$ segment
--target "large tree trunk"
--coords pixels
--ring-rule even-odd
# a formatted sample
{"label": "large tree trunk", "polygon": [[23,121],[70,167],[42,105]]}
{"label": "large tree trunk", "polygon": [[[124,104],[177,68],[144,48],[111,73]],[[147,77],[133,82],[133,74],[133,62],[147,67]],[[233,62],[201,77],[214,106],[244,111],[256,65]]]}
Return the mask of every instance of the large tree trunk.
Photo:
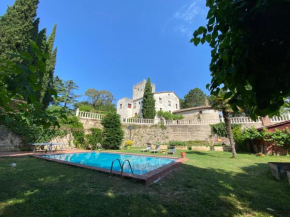
{"label": "large tree trunk", "polygon": [[231,125],[230,116],[229,118],[229,113],[227,111],[223,110],[222,111],[225,123],[229,138],[230,144],[232,148],[232,157],[236,157],[237,155],[235,147],[235,145],[232,133]]}

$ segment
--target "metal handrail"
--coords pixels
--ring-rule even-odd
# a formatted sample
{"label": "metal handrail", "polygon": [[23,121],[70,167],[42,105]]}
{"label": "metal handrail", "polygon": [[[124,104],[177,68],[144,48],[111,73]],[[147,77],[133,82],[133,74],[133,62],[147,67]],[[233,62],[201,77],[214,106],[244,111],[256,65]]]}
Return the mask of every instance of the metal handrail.
{"label": "metal handrail", "polygon": [[131,170],[132,174],[134,174],[132,168],[130,161],[128,159],[124,161],[121,168],[121,177],[122,177],[124,165],[127,161],[128,162]]}
{"label": "metal handrail", "polygon": [[122,171],[122,167],[121,162],[119,158],[116,158],[116,159],[112,161],[110,173],[112,173],[113,165],[116,160],[118,160],[119,164],[121,168]]}

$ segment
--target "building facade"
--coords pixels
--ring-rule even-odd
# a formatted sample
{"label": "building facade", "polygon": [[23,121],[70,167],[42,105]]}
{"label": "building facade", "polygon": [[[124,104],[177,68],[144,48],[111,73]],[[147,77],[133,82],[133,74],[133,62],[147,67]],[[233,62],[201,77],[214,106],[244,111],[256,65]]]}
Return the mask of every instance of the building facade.
{"label": "building facade", "polygon": [[[142,118],[142,106],[143,98],[146,82],[146,80],[144,80],[133,86],[133,98],[127,98],[127,97],[120,99],[117,103],[117,113],[123,118],[130,118],[135,117]],[[155,107],[156,113],[160,110],[164,111],[173,112],[180,109],[179,97],[172,91],[164,92],[155,92],[155,84],[152,83],[152,91],[155,101]]]}
{"label": "building facade", "polygon": [[193,121],[200,120],[210,120],[219,119],[219,112],[211,108],[211,106],[198,106],[200,107],[195,107],[178,110],[174,111],[173,113],[177,115],[181,115],[185,118],[182,120],[189,120]]}

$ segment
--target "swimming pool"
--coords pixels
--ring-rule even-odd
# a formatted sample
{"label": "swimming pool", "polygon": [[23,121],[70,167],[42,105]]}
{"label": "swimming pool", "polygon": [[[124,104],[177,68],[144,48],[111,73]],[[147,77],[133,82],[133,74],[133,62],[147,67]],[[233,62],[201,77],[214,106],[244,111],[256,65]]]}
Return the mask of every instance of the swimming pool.
{"label": "swimming pool", "polygon": [[33,154],[29,156],[37,158],[77,167],[89,169],[101,172],[110,173],[112,161],[116,159],[120,159],[122,165],[123,161],[129,160],[132,166],[133,174],[129,168],[129,164],[126,162],[124,165],[124,170],[122,175],[121,170],[120,165],[116,160],[113,167],[112,173],[116,175],[121,175],[124,177],[133,179],[147,185],[152,183],[160,179],[177,167],[187,159],[168,156],[156,156],[150,155],[132,154],[113,152],[109,152],[103,151],[100,153],[89,151],[84,152],[72,151],[71,152],[68,150],[63,153],[53,154]]}
{"label": "swimming pool", "polygon": [[[73,163],[85,165],[110,170],[112,163],[115,159],[120,159],[122,165],[125,160],[129,160],[132,166],[133,174],[143,175],[151,171],[171,163],[174,162],[174,159],[147,156],[133,155],[125,154],[107,153],[103,153],[92,152],[88,153],[80,153],[66,154],[62,154],[42,155],[42,157],[47,158],[59,160]],[[115,160],[113,167],[113,171],[121,172],[120,164]],[[123,172],[127,173],[131,173],[130,166],[129,168],[129,163],[125,162],[123,169]]]}

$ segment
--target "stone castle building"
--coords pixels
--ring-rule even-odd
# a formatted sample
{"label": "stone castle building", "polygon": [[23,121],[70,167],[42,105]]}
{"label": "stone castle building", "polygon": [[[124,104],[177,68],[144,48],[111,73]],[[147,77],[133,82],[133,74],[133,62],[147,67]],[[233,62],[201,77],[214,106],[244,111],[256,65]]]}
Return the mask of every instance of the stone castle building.
{"label": "stone castle building", "polygon": [[[117,104],[117,113],[123,118],[128,118],[137,117],[142,118],[142,104],[143,98],[146,82],[146,80],[144,80],[133,86],[133,98],[128,98],[126,97],[119,100]],[[152,91],[155,101],[155,108],[157,113],[160,110],[164,111],[173,112],[180,109],[180,105],[179,98],[173,91],[155,92],[155,84],[152,83]]]}

